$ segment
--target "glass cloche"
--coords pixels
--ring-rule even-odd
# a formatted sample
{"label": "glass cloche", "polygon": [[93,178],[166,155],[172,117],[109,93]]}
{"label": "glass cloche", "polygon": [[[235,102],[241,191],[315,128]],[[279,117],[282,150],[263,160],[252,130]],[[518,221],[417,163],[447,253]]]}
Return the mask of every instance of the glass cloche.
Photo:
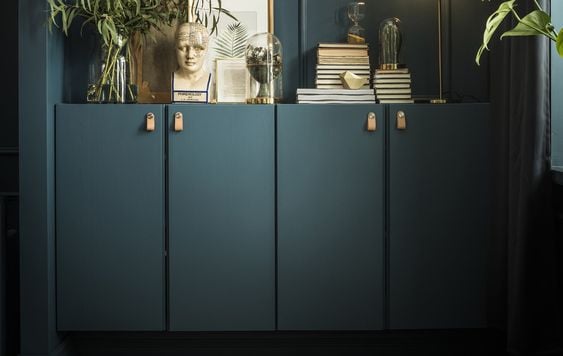
{"label": "glass cloche", "polygon": [[382,21],[379,30],[379,59],[380,69],[395,69],[399,68],[399,59],[402,43],[402,37],[400,27],[401,21],[397,18],[390,18]]}
{"label": "glass cloche", "polygon": [[250,79],[250,91],[247,99],[247,103],[252,104],[273,104],[281,101],[283,94],[282,71],[283,65],[282,58],[282,45],[278,38],[270,33],[260,33],[251,37],[248,41],[246,52],[246,63]]}

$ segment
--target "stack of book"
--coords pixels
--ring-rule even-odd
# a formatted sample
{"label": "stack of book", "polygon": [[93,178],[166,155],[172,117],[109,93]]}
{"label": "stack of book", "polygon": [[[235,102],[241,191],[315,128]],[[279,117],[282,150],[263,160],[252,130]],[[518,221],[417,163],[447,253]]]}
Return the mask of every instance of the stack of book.
{"label": "stack of book", "polygon": [[370,69],[368,49],[368,44],[328,43],[319,43],[317,51],[316,84],[316,88],[333,89],[339,89],[343,88],[340,74],[347,71],[366,78],[365,90],[369,88]]}
{"label": "stack of book", "polygon": [[297,103],[300,104],[374,104],[376,101],[375,95],[373,89],[358,89],[354,90],[346,89],[297,89]]}
{"label": "stack of book", "polygon": [[402,68],[398,69],[384,70],[376,69],[373,79],[373,87],[374,87],[377,99],[381,103],[414,103],[411,91],[411,75],[409,72],[408,68]]}

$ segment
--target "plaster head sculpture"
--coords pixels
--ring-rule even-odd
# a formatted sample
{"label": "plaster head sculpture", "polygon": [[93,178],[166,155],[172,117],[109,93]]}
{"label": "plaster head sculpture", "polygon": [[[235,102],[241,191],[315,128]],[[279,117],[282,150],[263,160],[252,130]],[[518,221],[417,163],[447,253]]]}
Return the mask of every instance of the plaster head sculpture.
{"label": "plaster head sculpture", "polygon": [[184,23],[178,26],[175,36],[176,54],[178,67],[173,76],[173,91],[180,91],[188,90],[195,91],[207,91],[210,80],[210,74],[204,65],[205,60],[208,49],[209,37],[207,29],[202,24],[196,23]]}

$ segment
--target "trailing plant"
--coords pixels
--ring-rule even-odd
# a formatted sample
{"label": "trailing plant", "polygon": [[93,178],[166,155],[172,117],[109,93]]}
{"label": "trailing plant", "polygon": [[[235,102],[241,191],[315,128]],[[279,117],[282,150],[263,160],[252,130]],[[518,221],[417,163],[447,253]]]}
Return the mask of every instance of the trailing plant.
{"label": "trailing plant", "polygon": [[[122,74],[118,60],[124,50],[130,76],[134,73],[131,48],[129,41],[138,39],[139,35],[146,35],[153,29],[172,22],[177,10],[175,2],[168,0],[76,0],[71,1],[59,0],[47,0],[50,7],[50,24],[57,26],[67,35],[75,19],[79,18],[83,21],[81,29],[88,25],[93,25],[101,39],[104,56],[101,76],[89,96],[89,100],[122,102],[126,101],[123,91],[116,85],[117,81]],[[134,101],[136,96],[132,87],[128,86],[126,94]]]}
{"label": "trailing plant", "polygon": [[239,22],[228,25],[226,29],[217,37],[215,49],[220,58],[245,58],[245,51],[248,38],[248,30],[242,23]]}
{"label": "trailing plant", "polygon": [[535,5],[537,9],[532,11],[523,17],[520,16],[516,10],[517,7],[516,0],[509,0],[501,3],[497,10],[488,18],[483,35],[483,42],[476,55],[475,61],[479,66],[481,57],[485,50],[489,50],[488,45],[494,34],[505,18],[511,13],[517,21],[517,25],[512,29],[503,33],[500,38],[512,36],[545,36],[555,43],[558,54],[563,58],[563,28],[557,32],[552,23],[550,15],[544,11],[538,2],[534,0]]}

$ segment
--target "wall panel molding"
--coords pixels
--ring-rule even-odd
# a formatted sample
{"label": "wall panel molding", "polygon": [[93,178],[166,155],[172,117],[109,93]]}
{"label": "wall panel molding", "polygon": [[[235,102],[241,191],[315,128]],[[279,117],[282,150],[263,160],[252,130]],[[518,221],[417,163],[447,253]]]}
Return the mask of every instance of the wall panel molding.
{"label": "wall panel molding", "polygon": [[19,153],[19,148],[17,147],[0,147],[0,155],[18,155]]}

